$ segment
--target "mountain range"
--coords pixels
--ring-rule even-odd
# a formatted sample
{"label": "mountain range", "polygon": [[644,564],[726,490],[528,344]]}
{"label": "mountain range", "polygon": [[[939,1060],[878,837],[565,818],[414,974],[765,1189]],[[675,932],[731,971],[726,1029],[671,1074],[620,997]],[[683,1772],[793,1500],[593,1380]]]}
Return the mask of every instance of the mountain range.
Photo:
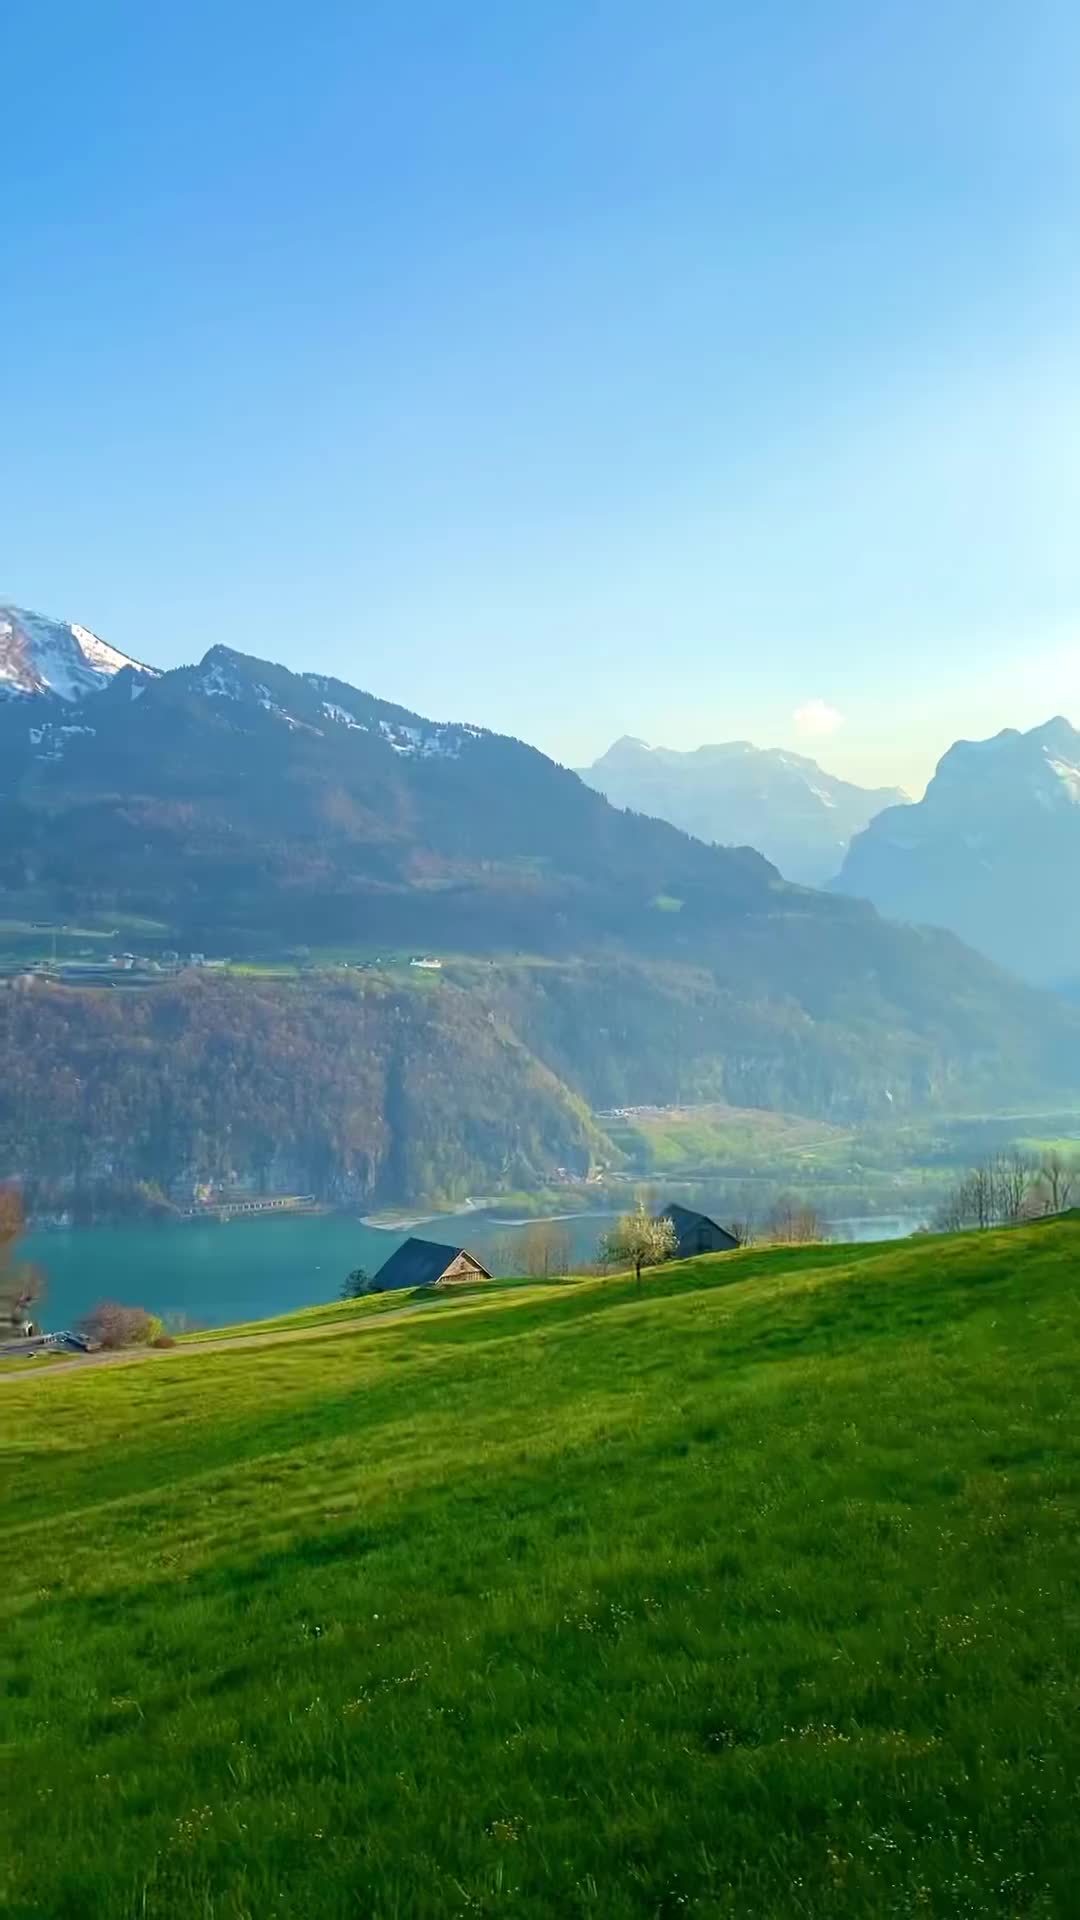
{"label": "mountain range", "polygon": [[[193,978],[155,992],[127,1021],[103,995],[51,986],[0,996],[0,1172],[38,1153],[58,1178],[72,1156],[135,1179],[166,1179],[172,1172],[290,1166],[314,1188],[378,1199],[417,1197],[458,1158],[473,1180],[523,1182],[560,1163],[580,1167],[599,1151],[587,1111],[621,1103],[720,1100],[855,1121],[929,1105],[971,1108],[1071,1094],[1080,1086],[1080,1013],[1007,977],[947,933],[892,925],[865,902],[788,883],[757,850],[706,845],[665,822],[620,809],[532,747],[463,721],[436,722],[317,673],[300,674],[219,645],[197,664],[159,673],[81,638],[84,630],[6,610],[5,694],[0,699],[0,918],[87,927],[139,926],[140,951],[197,949],[257,967],[298,951],[313,965],[364,958],[374,970],[350,977],[348,989],[230,975],[209,997]],[[410,951],[443,959],[423,990],[394,968]],[[340,1073],[340,1060],[379,1062],[370,1075]],[[259,1114],[278,1114],[273,1152]],[[426,1102],[424,1060],[440,1062]]]}
{"label": "mountain range", "polygon": [[[218,645],[196,666],[152,676],[128,663],[112,668],[98,690],[14,687],[0,707],[0,885],[11,894],[39,895],[67,919],[95,910],[156,915],[190,943],[250,953],[283,943],[431,944],[484,951],[529,947],[567,952],[612,940],[668,948],[771,895],[779,877],[756,851],[710,849],[662,823],[624,815],[533,748],[465,723],[437,723],[320,674],[297,674]],[[835,918],[841,909],[825,901],[815,909]]]}
{"label": "mountain range", "polygon": [[957,742],[942,758],[922,802],[883,810],[852,842],[837,883],[839,890],[871,899],[881,911],[899,919],[947,927],[1003,965],[1037,982],[1061,986],[1080,983],[1080,734],[1061,716],[1025,733],[1010,728],[982,742]]}
{"label": "mountain range", "polygon": [[745,740],[703,746],[687,751],[651,746],[639,739],[624,735],[579,776],[618,806],[662,818],[700,839],[724,845],[747,844],[757,848],[790,880],[821,887],[836,876],[850,840],[879,810],[904,802],[907,797],[899,788],[865,789],[827,774],[814,760],[778,749],[760,749]]}

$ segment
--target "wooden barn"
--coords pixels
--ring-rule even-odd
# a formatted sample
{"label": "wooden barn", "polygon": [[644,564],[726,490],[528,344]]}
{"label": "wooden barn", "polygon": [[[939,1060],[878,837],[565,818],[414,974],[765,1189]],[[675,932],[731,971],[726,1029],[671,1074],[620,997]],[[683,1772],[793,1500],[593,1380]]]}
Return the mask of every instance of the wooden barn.
{"label": "wooden barn", "polygon": [[453,1285],[488,1279],[492,1277],[486,1268],[464,1248],[445,1245],[411,1237],[385,1262],[374,1278],[373,1291],[383,1291]]}
{"label": "wooden barn", "polygon": [[655,1217],[671,1219],[677,1236],[677,1246],[672,1258],[687,1258],[704,1253],[725,1252],[737,1249],[739,1242],[734,1235],[709,1217],[675,1203],[662,1209]]}

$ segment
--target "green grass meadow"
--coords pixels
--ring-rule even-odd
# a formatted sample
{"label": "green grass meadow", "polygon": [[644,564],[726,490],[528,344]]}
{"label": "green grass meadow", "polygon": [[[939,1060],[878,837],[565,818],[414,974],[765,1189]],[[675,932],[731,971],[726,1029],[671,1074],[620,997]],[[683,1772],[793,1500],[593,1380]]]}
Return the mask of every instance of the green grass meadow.
{"label": "green grass meadow", "polygon": [[311,1343],[168,1353],[128,1366],[3,1382],[5,1763],[0,1912],[72,1920],[404,1920],[441,1915],[763,1920],[826,1916],[1074,1916],[1080,1913],[1080,1310],[1080,1216],[1036,1228],[946,1240],[735,1254],[671,1267],[636,1291],[624,1278],[476,1294],[396,1324],[372,1319]]}

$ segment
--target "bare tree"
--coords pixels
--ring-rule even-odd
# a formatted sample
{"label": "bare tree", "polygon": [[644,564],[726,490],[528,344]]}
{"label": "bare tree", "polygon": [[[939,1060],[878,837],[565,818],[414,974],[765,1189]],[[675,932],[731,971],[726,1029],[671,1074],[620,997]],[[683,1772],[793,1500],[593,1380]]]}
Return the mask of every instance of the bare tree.
{"label": "bare tree", "polygon": [[506,1231],[501,1233],[491,1242],[490,1261],[493,1273],[501,1278],[519,1277],[523,1272],[521,1237],[513,1231]]}
{"label": "bare tree", "polygon": [[997,1222],[1013,1224],[1025,1218],[1029,1211],[1029,1199],[1034,1173],[1032,1160],[1015,1147],[1011,1152],[999,1154],[992,1163],[991,1174],[993,1185],[994,1216]]}
{"label": "bare tree", "polygon": [[972,1169],[961,1178],[939,1206],[934,1222],[943,1232],[960,1232],[975,1229],[982,1230],[996,1223],[998,1216],[998,1195],[994,1164],[989,1162]]}
{"label": "bare tree", "polygon": [[24,1232],[24,1218],[21,1194],[15,1185],[0,1186],[0,1326],[21,1327],[29,1322],[29,1311],[34,1301],[40,1299],[44,1290],[43,1276],[39,1268],[17,1257],[18,1243]]}
{"label": "bare tree", "polygon": [[942,1233],[955,1233],[963,1231],[970,1223],[965,1213],[965,1196],[962,1183],[950,1191],[934,1210],[933,1223],[935,1230]]}
{"label": "bare tree", "polygon": [[767,1217],[765,1225],[765,1238],[770,1242],[782,1244],[806,1244],[823,1241],[828,1237],[825,1224],[815,1206],[792,1194],[785,1194],[778,1197]]}
{"label": "bare tree", "polygon": [[621,1217],[614,1228],[602,1237],[600,1245],[600,1258],[606,1262],[618,1266],[633,1265],[637,1285],[640,1290],[642,1269],[669,1260],[677,1249],[677,1237],[673,1223],[669,1217],[652,1217],[640,1202],[634,1211]]}
{"label": "bare tree", "polygon": [[757,1236],[757,1205],[759,1197],[750,1183],[746,1183],[741,1189],[734,1205],[734,1217],[727,1221],[728,1227],[740,1247],[751,1245]]}
{"label": "bare tree", "polygon": [[997,1223],[997,1194],[993,1163],[985,1163],[972,1170],[968,1177],[967,1186],[970,1212],[975,1226],[981,1230]]}
{"label": "bare tree", "polygon": [[1017,1147],[971,1169],[941,1203],[935,1216],[935,1224],[940,1231],[982,1230],[996,1225],[1017,1223],[1031,1216],[1033,1212],[1054,1210],[1047,1202],[1048,1193],[1068,1195],[1069,1187],[1063,1166],[1054,1168],[1048,1186],[1041,1169]]}
{"label": "bare tree", "polygon": [[1070,1205],[1074,1190],[1080,1190],[1080,1164],[1075,1160],[1066,1160],[1058,1149],[1049,1149],[1043,1155],[1034,1176],[1034,1191],[1039,1211],[1049,1215],[1066,1211]]}
{"label": "bare tree", "polygon": [[571,1243],[569,1231],[556,1221],[538,1221],[527,1228],[523,1236],[521,1262],[526,1275],[539,1278],[564,1277],[569,1273],[571,1264]]}

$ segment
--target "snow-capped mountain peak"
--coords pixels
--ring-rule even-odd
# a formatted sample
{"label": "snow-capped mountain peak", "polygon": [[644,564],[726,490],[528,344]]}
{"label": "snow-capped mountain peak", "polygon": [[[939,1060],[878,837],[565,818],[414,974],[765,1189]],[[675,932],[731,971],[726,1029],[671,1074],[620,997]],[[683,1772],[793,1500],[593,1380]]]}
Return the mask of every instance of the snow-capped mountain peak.
{"label": "snow-capped mountain peak", "polygon": [[117,673],[128,666],[143,674],[153,671],[115,649],[84,626],[52,619],[12,605],[0,605],[0,699],[30,696],[51,696],[71,705],[104,688]]}

